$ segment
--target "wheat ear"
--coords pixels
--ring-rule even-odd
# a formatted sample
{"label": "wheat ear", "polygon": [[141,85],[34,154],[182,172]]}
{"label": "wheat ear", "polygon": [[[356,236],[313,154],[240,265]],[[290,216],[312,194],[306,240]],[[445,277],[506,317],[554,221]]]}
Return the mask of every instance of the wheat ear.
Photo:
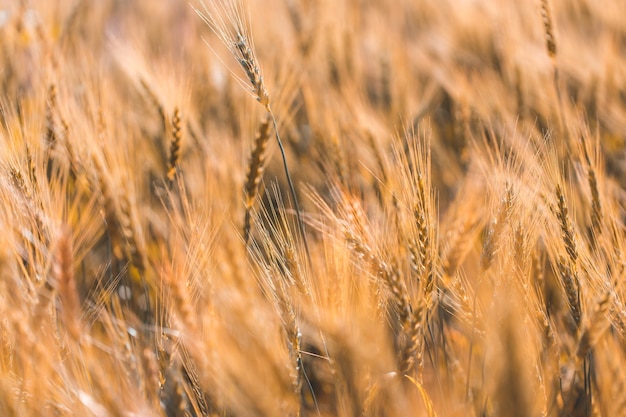
{"label": "wheat ear", "polygon": [[599,192],[598,183],[596,173],[587,149],[587,146],[584,132],[581,136],[581,146],[586,165],[587,165],[587,179],[591,194],[591,206],[592,211],[591,216],[591,222],[594,232],[599,235],[602,231],[602,225],[603,215]]}
{"label": "wheat ear", "polygon": [[568,256],[567,258],[560,256],[557,263],[559,274],[561,278],[569,304],[571,314],[576,324],[577,330],[580,329],[582,316],[580,296],[580,285],[576,265],[578,257],[578,253],[574,237],[574,233],[570,222],[567,205],[561,187],[557,183],[556,190],[558,208],[556,213],[559,223],[561,231],[561,236],[564,243],[566,252]]}
{"label": "wheat ear", "polygon": [[75,340],[79,340],[80,336],[80,319],[81,311],[80,302],[73,271],[73,255],[71,230],[68,225],[61,229],[57,244],[56,256],[53,268],[53,272],[56,283],[56,287],[63,307],[62,314],[63,321],[69,333]]}
{"label": "wheat ear", "polygon": [[170,182],[174,181],[180,157],[180,150],[182,139],[182,121],[180,109],[175,108],[172,118],[172,135],[170,143],[167,177]]}
{"label": "wheat ear", "polygon": [[553,82],[557,97],[558,103],[559,119],[561,130],[563,130],[565,121],[561,93],[559,86],[559,73],[556,61],[557,48],[552,17],[549,5],[548,0],[541,0],[541,14],[544,30],[546,45],[546,49],[552,63],[553,69]]}
{"label": "wheat ear", "polygon": [[246,196],[245,205],[244,234],[244,239],[247,245],[251,227],[251,212],[258,194],[259,186],[263,173],[267,147],[270,136],[271,118],[269,113],[260,125],[254,141],[254,147],[251,154],[248,170],[244,187],[244,191]]}
{"label": "wheat ear", "polygon": [[514,196],[511,186],[507,184],[505,195],[502,199],[496,216],[492,221],[483,246],[483,250],[481,258],[481,267],[485,272],[491,265],[498,247],[499,239],[510,216],[513,205]]}
{"label": "wheat ear", "polygon": [[548,2],[548,0],[541,0],[541,13],[544,29],[546,45],[547,52],[551,59],[555,59],[557,50],[556,45],[554,34],[553,25],[550,9]]}

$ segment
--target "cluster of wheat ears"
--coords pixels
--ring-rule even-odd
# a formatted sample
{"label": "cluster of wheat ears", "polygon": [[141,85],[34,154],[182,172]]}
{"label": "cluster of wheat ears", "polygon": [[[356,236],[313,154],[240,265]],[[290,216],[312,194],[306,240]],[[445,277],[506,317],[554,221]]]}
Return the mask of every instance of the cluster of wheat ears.
{"label": "cluster of wheat ears", "polygon": [[0,0],[0,416],[556,416],[626,416],[626,4],[621,0],[247,0],[128,0]]}

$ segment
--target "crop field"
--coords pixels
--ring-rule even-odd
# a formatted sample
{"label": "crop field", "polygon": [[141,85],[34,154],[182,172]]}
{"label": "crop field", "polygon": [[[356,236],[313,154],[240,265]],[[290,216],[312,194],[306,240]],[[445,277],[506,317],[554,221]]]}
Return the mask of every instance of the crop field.
{"label": "crop field", "polygon": [[626,1],[617,0],[0,0],[0,416],[21,416],[426,417],[626,416]]}

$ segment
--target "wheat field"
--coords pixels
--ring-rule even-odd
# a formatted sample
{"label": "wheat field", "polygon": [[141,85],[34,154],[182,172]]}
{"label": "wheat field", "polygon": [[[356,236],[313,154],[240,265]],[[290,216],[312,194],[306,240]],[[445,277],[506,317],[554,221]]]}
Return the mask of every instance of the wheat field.
{"label": "wheat field", "polygon": [[0,416],[368,416],[626,416],[626,3],[619,0],[193,0],[0,0]]}

